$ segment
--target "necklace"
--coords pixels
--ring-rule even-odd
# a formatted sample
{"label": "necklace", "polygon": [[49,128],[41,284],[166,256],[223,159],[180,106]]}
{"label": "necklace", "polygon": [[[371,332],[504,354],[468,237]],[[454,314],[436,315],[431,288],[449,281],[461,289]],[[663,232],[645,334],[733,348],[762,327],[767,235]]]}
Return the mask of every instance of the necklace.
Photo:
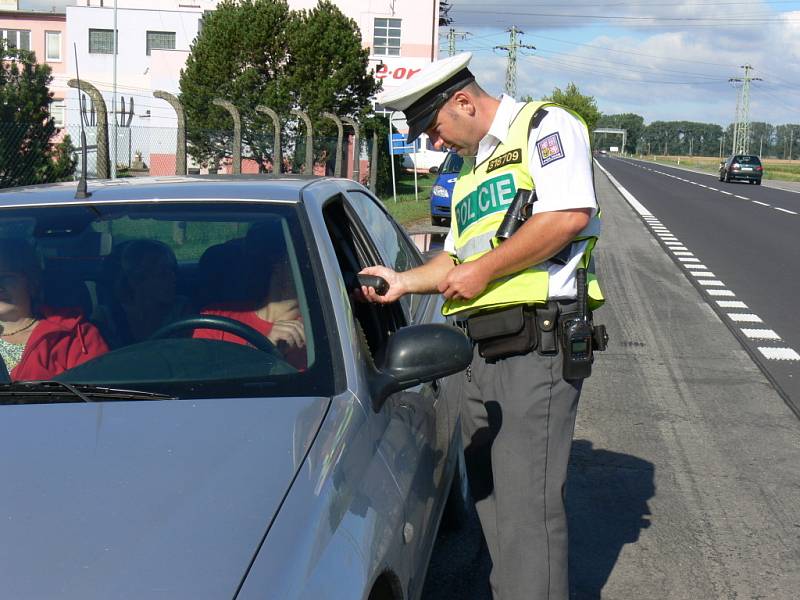
{"label": "necklace", "polygon": [[36,318],[32,317],[28,323],[22,327],[11,332],[3,332],[0,337],[8,337],[16,334],[26,330],[32,326],[37,322]]}

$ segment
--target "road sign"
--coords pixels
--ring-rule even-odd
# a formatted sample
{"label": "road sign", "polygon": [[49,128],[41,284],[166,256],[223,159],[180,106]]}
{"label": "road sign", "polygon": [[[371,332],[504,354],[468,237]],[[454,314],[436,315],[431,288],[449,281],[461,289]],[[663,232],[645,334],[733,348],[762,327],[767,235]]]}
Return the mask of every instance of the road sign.
{"label": "road sign", "polygon": [[412,153],[415,149],[415,145],[413,142],[410,144],[406,144],[406,135],[399,133],[393,133],[389,139],[389,146],[391,155],[400,155]]}

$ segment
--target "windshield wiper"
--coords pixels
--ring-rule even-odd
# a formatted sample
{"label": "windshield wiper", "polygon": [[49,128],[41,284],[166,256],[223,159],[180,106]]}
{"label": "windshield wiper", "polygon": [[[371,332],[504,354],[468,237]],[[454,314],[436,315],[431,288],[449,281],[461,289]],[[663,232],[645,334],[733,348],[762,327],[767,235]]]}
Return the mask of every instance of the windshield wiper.
{"label": "windshield wiper", "polygon": [[41,398],[51,398],[55,400],[59,398],[70,397],[77,398],[84,402],[94,402],[100,400],[157,400],[176,399],[176,397],[158,393],[137,390],[119,389],[90,384],[72,384],[55,380],[46,380],[42,381],[28,381],[0,384],[0,403],[25,403],[26,399]]}

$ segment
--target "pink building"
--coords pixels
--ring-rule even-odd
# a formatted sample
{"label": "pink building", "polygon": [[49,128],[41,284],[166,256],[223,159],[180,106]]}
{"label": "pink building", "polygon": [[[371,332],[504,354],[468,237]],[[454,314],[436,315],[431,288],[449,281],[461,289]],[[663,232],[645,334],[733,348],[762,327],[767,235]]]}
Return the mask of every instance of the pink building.
{"label": "pink building", "polygon": [[0,0],[0,37],[5,41],[6,45],[33,51],[39,63],[46,63],[52,68],[53,79],[50,89],[53,94],[51,109],[57,127],[63,126],[65,118],[65,102],[68,77],[66,43],[66,12],[53,12],[18,10],[16,1]]}

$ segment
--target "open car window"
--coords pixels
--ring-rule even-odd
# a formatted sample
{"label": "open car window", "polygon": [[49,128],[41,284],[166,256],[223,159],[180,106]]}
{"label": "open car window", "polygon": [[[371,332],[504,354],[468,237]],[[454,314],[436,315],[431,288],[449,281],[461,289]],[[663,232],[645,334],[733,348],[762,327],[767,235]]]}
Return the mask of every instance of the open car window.
{"label": "open car window", "polygon": [[[199,202],[124,203],[0,209],[0,354],[13,382],[55,379],[68,383],[128,388],[179,397],[328,396],[335,392],[331,350],[315,273],[296,205]],[[31,322],[26,331],[14,332]]]}

